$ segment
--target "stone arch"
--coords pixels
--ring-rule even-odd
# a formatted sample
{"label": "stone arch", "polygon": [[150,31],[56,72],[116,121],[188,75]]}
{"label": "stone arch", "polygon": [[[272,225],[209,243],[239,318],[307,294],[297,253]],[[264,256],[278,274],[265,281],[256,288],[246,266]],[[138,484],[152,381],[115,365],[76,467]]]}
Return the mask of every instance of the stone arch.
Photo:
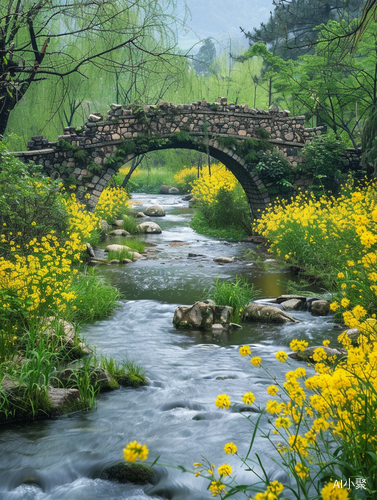
{"label": "stone arch", "polygon": [[112,104],[105,121],[97,114],[90,115],[88,122],[78,129],[74,127],[66,127],[57,142],[50,142],[41,136],[34,136],[28,143],[28,151],[16,153],[20,159],[26,163],[33,161],[43,166],[47,175],[52,175],[55,171],[66,182],[75,181],[78,198],[84,201],[87,193],[91,195],[88,205],[93,210],[104,187],[120,166],[141,153],[159,149],[176,148],[193,149],[208,153],[213,157],[223,163],[236,177],[244,189],[253,216],[257,217],[260,209],[264,208],[271,201],[263,181],[237,153],[244,148],[238,148],[244,141],[263,138],[283,152],[294,169],[303,160],[300,151],[313,133],[320,134],[320,129],[305,129],[305,116],[289,117],[289,111],[267,110],[249,108],[247,104],[228,104],[226,98],[219,98],[214,104],[205,101],[176,105],[161,101],[153,105],[123,107],[117,104]]}
{"label": "stone arch", "polygon": [[[210,156],[224,164],[227,168],[237,179],[241,185],[247,198],[251,213],[254,218],[258,217],[259,211],[266,207],[271,200],[263,182],[260,178],[257,173],[249,173],[247,167],[247,163],[231,149],[228,148],[213,138],[208,141],[208,151]],[[98,199],[110,178],[119,170],[120,164],[118,168],[111,166],[104,168],[101,174],[94,176],[91,183],[87,183],[88,192],[91,196],[87,204],[92,209],[94,209]],[[174,146],[169,142],[164,146],[157,147],[154,143],[146,150],[130,153],[123,156],[123,164],[131,161],[140,154],[165,149],[190,149],[203,152],[203,147],[202,142],[188,141],[175,141]],[[117,154],[119,148],[113,146],[105,149],[102,153],[102,157],[110,157]]]}

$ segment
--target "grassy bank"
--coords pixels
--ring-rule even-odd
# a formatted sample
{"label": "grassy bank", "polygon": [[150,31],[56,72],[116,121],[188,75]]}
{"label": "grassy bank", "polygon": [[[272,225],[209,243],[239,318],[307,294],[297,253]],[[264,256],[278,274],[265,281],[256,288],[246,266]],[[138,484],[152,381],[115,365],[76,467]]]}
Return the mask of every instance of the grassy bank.
{"label": "grassy bank", "polygon": [[[191,227],[199,233],[214,237],[236,240],[244,239],[251,232],[251,224],[250,211],[244,191],[232,173],[226,169],[224,165],[220,164],[212,164],[210,172],[208,167],[204,167],[201,171],[199,178],[196,176],[195,180],[188,182],[192,187],[192,193],[194,196],[197,211],[191,223]],[[183,183],[186,178],[193,174],[192,169],[187,169],[186,176],[183,170],[181,176]]]}
{"label": "grassy bank", "polygon": [[[78,203],[74,194],[66,193],[61,183],[43,176],[40,167],[31,164],[27,167],[6,152],[4,144],[0,144],[0,318],[0,421],[24,418],[34,418],[61,412],[62,406],[54,407],[49,392],[51,387],[76,389],[79,395],[63,405],[64,410],[92,407],[96,394],[101,388],[97,380],[98,370],[102,370],[103,361],[90,354],[90,349],[84,345],[79,335],[79,325],[83,322],[105,317],[113,311],[119,298],[119,292],[103,280],[86,262],[86,242],[96,243],[100,236],[100,220],[111,222],[119,218],[129,210],[127,192],[118,188],[108,188],[104,190],[94,213],[88,212],[82,204]],[[58,375],[68,367],[72,371],[69,381]],[[72,369],[73,362],[79,365]]]}

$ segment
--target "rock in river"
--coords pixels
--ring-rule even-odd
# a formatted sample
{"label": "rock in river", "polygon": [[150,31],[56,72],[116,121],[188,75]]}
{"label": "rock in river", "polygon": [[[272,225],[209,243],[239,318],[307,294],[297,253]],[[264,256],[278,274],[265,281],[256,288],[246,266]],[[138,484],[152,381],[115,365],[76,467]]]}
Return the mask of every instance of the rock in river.
{"label": "rock in river", "polygon": [[136,232],[141,233],[156,234],[160,234],[162,231],[160,227],[156,223],[152,222],[143,222],[136,227]]}
{"label": "rock in river", "polygon": [[311,307],[311,314],[315,316],[326,316],[329,314],[330,310],[330,302],[326,300],[316,300],[312,302]]}
{"label": "rock in river", "polygon": [[123,229],[118,229],[114,230],[107,234],[117,236],[130,236],[130,233],[127,231]]}
{"label": "rock in river", "polygon": [[245,307],[243,319],[247,321],[256,321],[263,322],[282,323],[293,322],[297,323],[298,321],[294,318],[283,311],[276,307],[269,306],[253,303],[251,303]]}
{"label": "rock in river", "polygon": [[167,185],[161,185],[160,188],[160,194],[179,194],[179,189],[175,187]]}
{"label": "rock in river", "polygon": [[157,205],[153,205],[144,210],[144,214],[148,216],[155,217],[160,217],[165,216],[165,212],[163,208],[161,206]]}
{"label": "rock in river", "polygon": [[122,245],[116,244],[111,244],[106,247],[104,251],[107,252],[112,251],[116,252],[120,252],[123,250],[131,251],[130,247]]}
{"label": "rock in river", "polygon": [[214,261],[214,262],[223,264],[228,263],[232,263],[234,262],[234,258],[232,257],[218,257],[213,259]]}
{"label": "rock in river", "polygon": [[213,325],[220,325],[215,328],[219,328],[219,326],[228,327],[232,308],[227,306],[217,306],[213,301],[209,300],[207,301],[199,301],[191,306],[179,306],[175,312],[173,322],[176,327],[183,328],[193,328],[209,330],[213,328]]}

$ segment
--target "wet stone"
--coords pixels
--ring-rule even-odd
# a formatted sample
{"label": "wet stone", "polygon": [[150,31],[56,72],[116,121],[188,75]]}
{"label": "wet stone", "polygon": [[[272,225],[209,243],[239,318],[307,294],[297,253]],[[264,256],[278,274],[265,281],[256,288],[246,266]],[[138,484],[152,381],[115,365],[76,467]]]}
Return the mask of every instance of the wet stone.
{"label": "wet stone", "polygon": [[281,303],[282,306],[284,310],[301,310],[305,308],[305,302],[299,299],[291,299]]}

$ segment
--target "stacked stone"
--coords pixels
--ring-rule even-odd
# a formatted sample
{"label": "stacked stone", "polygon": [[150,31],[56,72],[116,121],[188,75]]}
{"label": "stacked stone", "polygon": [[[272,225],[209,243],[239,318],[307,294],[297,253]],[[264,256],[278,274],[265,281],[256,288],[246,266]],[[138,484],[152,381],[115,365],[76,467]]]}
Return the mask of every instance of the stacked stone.
{"label": "stacked stone", "polygon": [[47,139],[40,135],[36,136],[32,136],[31,141],[27,142],[27,147],[28,151],[33,151],[46,149],[51,147],[50,143],[49,143],[48,139]]}

